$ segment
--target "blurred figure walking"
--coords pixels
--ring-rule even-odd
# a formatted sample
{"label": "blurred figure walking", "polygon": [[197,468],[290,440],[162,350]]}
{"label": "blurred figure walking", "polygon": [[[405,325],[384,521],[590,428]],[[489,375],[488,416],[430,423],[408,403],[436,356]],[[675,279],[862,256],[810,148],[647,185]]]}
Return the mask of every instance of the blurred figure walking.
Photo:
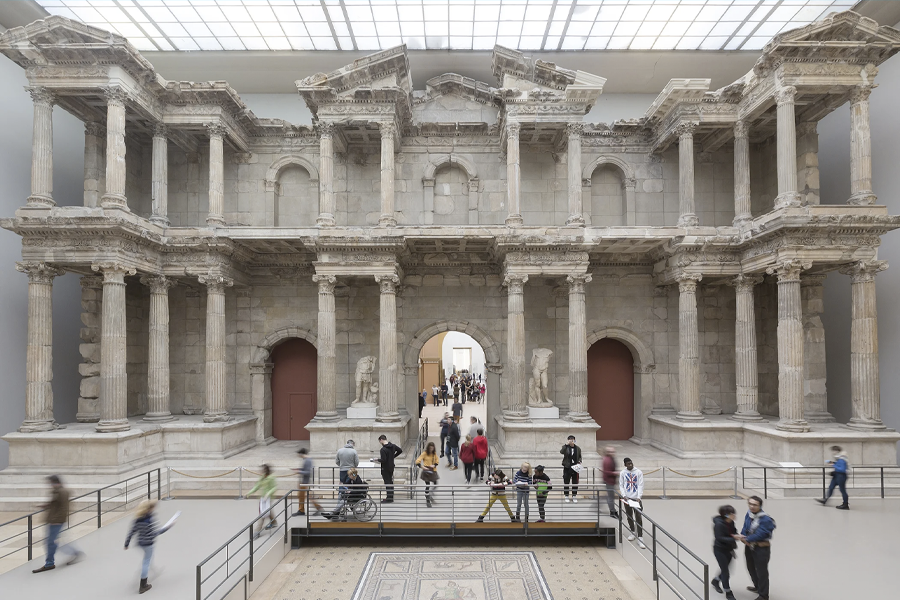
{"label": "blurred figure walking", "polygon": [[619,473],[615,467],[615,448],[611,446],[605,447],[604,456],[602,462],[602,477],[606,488],[608,509],[611,517],[618,518],[618,514],[615,507],[616,493],[616,489],[619,477]]}
{"label": "blurred figure walking", "polygon": [[838,487],[842,496],[843,503],[836,508],[840,510],[849,510],[848,495],[846,488],[849,466],[849,462],[841,447],[832,445],[831,449],[835,454],[834,458],[825,464],[832,466],[831,481],[825,497],[816,501],[824,506],[833,494],[835,487]]}
{"label": "blurred figure walking", "polygon": [[143,594],[152,587],[148,582],[149,569],[154,551],[154,545],[157,537],[168,531],[171,525],[157,529],[154,513],[157,504],[155,500],[144,500],[138,506],[134,522],[125,541],[124,549],[128,550],[131,539],[136,536],[139,547],[144,551],[139,589],[139,594]]}
{"label": "blurred figure walking", "polygon": [[44,565],[31,572],[38,573],[55,569],[55,551],[65,552],[73,556],[66,564],[71,565],[83,559],[85,555],[75,544],[71,543],[58,547],[57,543],[60,535],[68,519],[69,513],[69,499],[70,495],[68,489],[64,487],[58,475],[51,475],[46,478],[51,486],[51,499],[40,507],[46,510],[46,520],[48,531],[46,539],[47,547],[47,552]]}
{"label": "blurred figure walking", "polygon": [[308,492],[310,502],[316,509],[316,515],[321,513],[322,507],[317,501],[313,493],[309,491],[309,486],[313,483],[314,467],[312,459],[308,455],[308,450],[305,448],[301,448],[298,453],[302,462],[300,468],[296,470],[299,474],[298,497],[298,511],[293,514],[293,516],[305,516],[305,507]]}
{"label": "blurred figure walking", "polygon": [[[277,526],[277,520],[274,514],[274,508],[272,505],[272,501],[277,489],[277,482],[271,471],[271,467],[267,464],[262,466],[263,472],[255,486],[247,494],[248,497],[258,490],[262,493],[259,502],[259,515],[267,515],[269,522],[265,529],[270,529]],[[262,530],[262,523],[267,519],[260,519],[257,525],[255,537],[260,537]]]}
{"label": "blurred figure walking", "polygon": [[736,600],[730,588],[730,574],[729,567],[732,560],[735,556],[737,530],[734,524],[736,512],[732,505],[724,505],[719,508],[718,515],[713,518],[714,528],[714,542],[713,551],[721,573],[711,581],[713,588],[719,593],[724,593],[727,600]]}

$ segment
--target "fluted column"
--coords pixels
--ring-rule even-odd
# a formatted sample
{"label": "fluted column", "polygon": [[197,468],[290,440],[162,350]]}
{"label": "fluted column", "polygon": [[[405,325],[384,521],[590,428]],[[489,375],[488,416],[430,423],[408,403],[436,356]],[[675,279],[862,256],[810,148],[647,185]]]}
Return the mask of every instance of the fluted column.
{"label": "fluted column", "polygon": [[85,122],[84,173],[83,206],[94,208],[99,207],[103,186],[102,182],[104,170],[103,159],[104,153],[103,149],[105,141],[105,128],[102,124],[95,122]]}
{"label": "fluted column", "polygon": [[319,181],[320,189],[318,225],[322,227],[335,226],[334,176],[334,151],[333,138],[335,127],[334,123],[320,122],[317,127],[320,144],[320,166]]}
{"label": "fluted column", "polygon": [[379,219],[379,226],[390,227],[396,227],[394,181],[395,173],[394,138],[397,129],[393,122],[384,122],[380,124],[381,144],[381,215]]}
{"label": "fluted column", "polygon": [[225,289],[233,285],[233,280],[227,277],[210,273],[198,277],[199,282],[207,287],[206,342],[206,405],[203,422],[219,422],[231,420],[227,413],[226,398],[225,328]]}
{"label": "fluted column", "polygon": [[778,194],[775,200],[775,208],[800,205],[800,195],[797,189],[797,165],[796,142],[795,107],[794,101],[797,90],[792,85],[779,88],[776,92],[777,112],[777,172]]}
{"label": "fluted column", "polygon": [[167,214],[168,168],[167,148],[168,149],[167,127],[162,124],[157,124],[154,129],[152,144],[152,175],[151,190],[152,212],[150,221],[163,226],[168,226],[169,222]]}
{"label": "fluted column", "polygon": [[53,399],[52,380],[53,376],[52,355],[52,289],[53,279],[65,272],[45,263],[23,263],[16,263],[17,270],[28,275],[29,282],[28,293],[28,310],[26,370],[25,419],[19,428],[19,432],[28,433],[53,430],[57,427],[53,413]]}
{"label": "fluted column", "polygon": [[117,432],[131,429],[127,418],[127,333],[126,326],[125,275],[135,275],[135,270],[120,263],[107,262],[92,265],[93,270],[103,274],[103,296],[101,322],[100,410],[100,420],[96,428],[97,432]]}
{"label": "fluted column", "polygon": [[576,421],[583,421],[590,420],[587,403],[587,351],[586,326],[585,285],[593,279],[590,274],[566,276],[569,289],[569,344],[568,348],[570,379],[570,395],[568,419]]}
{"label": "fluted column", "polygon": [[507,287],[508,302],[507,337],[507,362],[508,384],[506,392],[506,402],[504,418],[521,419],[527,418],[526,404],[527,394],[525,347],[524,296],[524,286],[528,279],[528,275],[518,274],[506,274],[503,284]]}
{"label": "fluted column", "polygon": [[752,219],[751,208],[750,177],[749,142],[749,127],[746,121],[737,121],[734,126],[734,191],[735,213],[733,225],[738,228]]}
{"label": "fluted column", "polygon": [[754,287],[762,281],[762,277],[740,274],[730,281],[735,288],[736,296],[735,356],[735,368],[737,411],[731,418],[743,421],[758,421],[762,419],[758,411],[758,370],[754,297]]}
{"label": "fluted column", "polygon": [[800,285],[800,274],[802,269],[807,269],[812,265],[796,260],[789,260],[766,270],[770,274],[775,274],[778,278],[778,314],[777,337],[779,369],[779,380],[778,395],[780,419],[776,427],[784,431],[801,432],[809,431],[809,427],[803,416],[803,398],[804,342]]}
{"label": "fluted column", "polygon": [[869,98],[873,86],[857,86],[850,94],[851,124],[851,196],[848,204],[855,205],[873,205],[877,199],[872,189],[872,170],[871,137],[869,114]]}
{"label": "fluted column", "polygon": [[679,285],[679,399],[679,409],[676,416],[678,420],[695,421],[704,420],[700,408],[700,392],[699,387],[700,377],[699,340],[696,294],[697,285],[702,278],[700,274],[686,274],[681,275],[677,278]]}
{"label": "fluted column", "polygon": [[857,429],[876,430],[885,428],[880,415],[880,385],[875,275],[888,267],[886,261],[858,262],[840,271],[851,276],[851,391],[852,415],[848,425]]}
{"label": "fluted column", "polygon": [[57,98],[48,90],[39,87],[28,89],[33,101],[33,127],[32,150],[31,193],[27,200],[27,206],[46,207],[57,205],[52,197],[53,179],[53,141],[52,118],[53,107]]}
{"label": "fluted column", "polygon": [[393,275],[376,275],[375,279],[380,287],[380,329],[379,352],[379,403],[377,420],[385,422],[399,421],[398,402],[399,383],[397,337],[396,295],[400,277]]}
{"label": "fluted column", "polygon": [[585,225],[583,213],[582,183],[581,174],[582,136],[584,125],[580,123],[570,123],[565,126],[568,139],[567,155],[568,195],[568,209],[569,215],[566,222],[567,225]]}
{"label": "fluted column", "polygon": [[313,281],[318,284],[318,305],[317,370],[317,409],[315,420],[336,420],[338,416],[336,409],[336,320],[334,291],[337,280],[335,276],[318,274],[313,276]]}
{"label": "fluted column", "polygon": [[225,225],[224,214],[224,147],[223,143],[226,129],[223,125],[217,123],[207,124],[210,141],[209,160],[209,190],[208,194],[209,204],[208,208],[207,225],[211,227],[220,227]]}
{"label": "fluted column", "polygon": [[170,374],[169,351],[169,311],[168,290],[177,283],[166,276],[145,276],[139,281],[150,288],[148,369],[148,399],[149,409],[143,420],[148,421],[168,421],[173,419],[170,410]]}
{"label": "fluted column", "polygon": [[109,87],[104,90],[107,101],[106,180],[106,187],[105,192],[101,198],[101,208],[128,208],[125,194],[126,184],[126,154],[125,133],[126,113],[125,102],[128,94],[120,87]]}
{"label": "fluted column", "polygon": [[699,220],[695,213],[695,190],[693,133],[697,125],[693,123],[681,123],[677,129],[679,140],[679,214],[678,227],[691,227],[699,225]]}
{"label": "fluted column", "polygon": [[523,219],[521,213],[520,200],[521,174],[519,144],[520,124],[511,122],[506,128],[507,185],[507,205],[508,215],[505,221],[506,225],[512,227],[523,225]]}

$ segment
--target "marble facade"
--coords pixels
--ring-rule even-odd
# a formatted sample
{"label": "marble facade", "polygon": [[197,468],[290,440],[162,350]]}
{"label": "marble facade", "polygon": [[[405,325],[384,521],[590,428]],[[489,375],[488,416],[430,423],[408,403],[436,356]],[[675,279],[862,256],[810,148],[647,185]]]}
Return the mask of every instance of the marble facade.
{"label": "marble facade", "polygon": [[[568,431],[590,439],[599,426],[587,409],[587,348],[601,338],[617,338],[633,352],[635,371],[635,439],[686,457],[725,452],[768,464],[789,458],[796,447],[819,461],[828,445],[844,439],[866,449],[855,464],[894,464],[898,434],[885,428],[880,417],[875,290],[880,237],[900,226],[872,191],[868,100],[880,64],[900,49],[900,32],[848,11],[775,37],[746,77],[715,91],[707,79],[672,79],[640,119],[599,124],[584,121],[605,86],[603,77],[556,66],[498,46],[491,57],[498,88],[453,73],[432,78],[424,91],[413,90],[405,46],[389,49],[295,82],[313,117],[312,127],[256,117],[226,82],[168,82],[122,37],[57,16],[0,34],[0,51],[25,69],[34,105],[32,193],[15,215],[0,223],[23,238],[20,270],[29,277],[26,420],[9,436],[11,466],[53,469],[64,454],[32,451],[45,441],[78,444],[82,464],[129,468],[150,458],[223,456],[272,441],[271,350],[286,339],[305,338],[317,348],[317,416],[308,424],[313,452],[329,454],[349,436],[371,451],[380,432],[405,441],[416,435],[418,352],[430,337],[443,331],[463,331],[478,340],[486,355],[490,436],[501,457],[554,455]],[[52,412],[52,280],[64,270],[82,275],[82,356],[78,427],[60,431]],[[817,432],[817,423],[828,423],[821,276],[836,269],[852,277],[852,419],[838,434]],[[844,205],[819,205],[816,122],[845,102],[852,108],[852,194]],[[52,196],[52,116],[55,105],[85,121],[84,207],[57,207]],[[551,350],[547,389],[560,419],[529,419],[527,358],[536,347]],[[358,359],[377,356],[378,406],[375,421],[347,418]]]}

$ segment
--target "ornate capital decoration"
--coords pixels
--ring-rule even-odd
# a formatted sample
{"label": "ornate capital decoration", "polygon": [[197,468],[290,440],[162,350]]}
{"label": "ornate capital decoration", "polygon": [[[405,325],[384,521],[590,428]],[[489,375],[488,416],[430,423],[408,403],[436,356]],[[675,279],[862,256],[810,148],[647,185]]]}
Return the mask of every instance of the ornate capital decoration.
{"label": "ornate capital decoration", "polygon": [[125,101],[129,99],[129,94],[125,89],[119,86],[108,86],[102,89],[106,98],[108,106],[124,106]]}
{"label": "ornate capital decoration", "polygon": [[85,135],[97,137],[105,137],[106,133],[106,129],[104,125],[100,123],[96,122],[89,121],[84,123],[85,129]]}
{"label": "ornate capital decoration", "polygon": [[577,293],[584,294],[584,289],[586,284],[592,282],[592,276],[589,272],[584,274],[578,274],[568,275],[566,278],[570,293]]}
{"label": "ornate capital decoration", "polygon": [[776,90],[775,95],[776,101],[778,105],[781,105],[789,102],[793,104],[797,90],[795,86],[785,86]]}
{"label": "ornate capital decoration", "polygon": [[512,273],[505,275],[502,285],[508,288],[508,293],[522,294],[524,290],[524,286],[528,279],[528,275],[524,274],[515,274]]}
{"label": "ornate capital decoration", "polygon": [[227,129],[224,124],[217,122],[207,123],[205,125],[207,129],[208,134],[211,139],[215,137],[224,137],[227,133]]}
{"label": "ornate capital decoration", "polygon": [[178,284],[175,280],[169,277],[163,276],[159,276],[145,275],[140,278],[140,283],[150,288],[151,294],[167,294],[169,289]]}
{"label": "ornate capital decoration", "polygon": [[682,140],[688,137],[692,137],[698,125],[697,123],[691,122],[681,122],[676,126],[674,130],[679,139]]}
{"label": "ornate capital decoration", "polygon": [[16,262],[16,269],[18,271],[27,274],[29,279],[29,283],[52,284],[52,280],[57,276],[64,274],[65,270],[53,266],[43,262],[32,263],[24,262]]}
{"label": "ornate capital decoration", "polygon": [[698,284],[702,279],[702,274],[696,273],[683,273],[676,277],[677,282],[678,281],[680,293],[695,293]]}
{"label": "ornate capital decoration", "polygon": [[755,286],[763,282],[763,277],[759,275],[739,274],[727,282],[731,285],[739,292],[752,293],[754,286]]}
{"label": "ornate capital decoration", "polygon": [[249,367],[251,375],[268,375],[272,373],[274,367],[274,363],[251,363]]}
{"label": "ornate capital decoration", "polygon": [[802,270],[808,270],[813,264],[809,261],[802,261],[798,259],[791,259],[770,267],[765,271],[770,275],[777,275],[779,283],[800,282],[800,274]]}
{"label": "ornate capital decoration", "polygon": [[207,293],[224,293],[226,287],[231,287],[234,283],[233,279],[220,274],[207,273],[209,274],[204,274],[198,275],[198,282],[207,286]]}
{"label": "ornate capital decoration", "polygon": [[567,136],[571,139],[572,138],[579,138],[583,135],[584,131],[584,123],[567,123],[565,127]]}
{"label": "ornate capital decoration", "polygon": [[103,277],[103,283],[107,284],[111,283],[124,285],[124,276],[132,276],[136,274],[136,269],[128,266],[121,262],[113,261],[105,261],[90,265],[93,271],[102,273]]}
{"label": "ornate capital decoration", "polygon": [[314,126],[320,138],[324,138],[331,139],[334,134],[336,130],[336,125],[332,122],[320,121]]}
{"label": "ornate capital decoration", "polygon": [[338,279],[332,275],[317,274],[312,276],[313,282],[318,284],[319,294],[333,294]]}
{"label": "ornate capital decoration", "polygon": [[862,283],[873,282],[876,274],[888,268],[888,262],[881,260],[874,260],[870,261],[865,261],[855,262],[838,270],[843,274],[849,275],[852,283]]}
{"label": "ornate capital decoration", "polygon": [[740,120],[735,122],[734,127],[734,135],[735,139],[747,139],[749,132],[749,125],[746,121]]}
{"label": "ornate capital decoration", "polygon": [[379,285],[381,294],[396,294],[400,280],[398,276],[394,274],[390,274],[388,275],[375,275],[375,280]]}
{"label": "ornate capital decoration", "polygon": [[636,178],[623,178],[622,183],[623,189],[628,190],[632,190],[632,191],[636,189],[637,182]]}
{"label": "ornate capital decoration", "polygon": [[507,140],[514,140],[518,143],[521,125],[517,123],[510,123],[506,128]]}
{"label": "ornate capital decoration", "polygon": [[391,122],[380,122],[379,126],[381,137],[382,139],[387,138],[393,138],[396,133],[396,126],[394,122],[390,121]]}
{"label": "ornate capital decoration", "polygon": [[502,374],[503,370],[503,365],[498,363],[487,363],[485,366],[488,372],[495,374]]}
{"label": "ornate capital decoration", "polygon": [[867,101],[872,91],[875,86],[871,85],[861,85],[853,88],[850,92],[849,96],[851,104],[855,104]]}
{"label": "ornate capital decoration", "polygon": [[168,126],[162,123],[154,123],[153,136],[158,137],[167,138],[168,134]]}
{"label": "ornate capital decoration", "polygon": [[51,107],[57,103],[57,96],[47,89],[42,87],[31,87],[26,89],[30,95],[34,104],[44,106]]}
{"label": "ornate capital decoration", "polygon": [[80,279],[80,284],[83,289],[101,289],[102,287],[103,278],[99,276],[83,275]]}

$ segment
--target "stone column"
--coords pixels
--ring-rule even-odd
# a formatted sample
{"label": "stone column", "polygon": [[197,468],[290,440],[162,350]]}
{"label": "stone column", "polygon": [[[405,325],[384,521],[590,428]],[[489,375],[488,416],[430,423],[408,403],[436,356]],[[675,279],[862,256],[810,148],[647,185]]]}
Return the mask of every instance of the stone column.
{"label": "stone column", "polygon": [[791,85],[779,88],[776,92],[777,112],[777,170],[778,194],[775,200],[775,208],[800,205],[800,197],[797,188],[796,139],[795,110],[794,101],[797,89]]}
{"label": "stone column", "polygon": [[869,98],[873,86],[858,86],[850,93],[851,112],[851,196],[848,203],[852,205],[873,205],[877,199],[872,189],[872,169],[871,136],[869,114]]}
{"label": "stone column", "polygon": [[393,122],[380,123],[381,145],[381,215],[379,219],[379,226],[394,227],[397,223],[395,216],[394,171],[395,171],[394,138],[397,129]]}
{"label": "stone column", "polygon": [[103,191],[103,166],[105,129],[102,124],[95,122],[85,122],[84,170],[84,184],[83,203],[85,207],[97,208],[100,204],[100,198]]}
{"label": "stone column", "polygon": [[83,359],[78,368],[81,378],[76,418],[77,422],[98,422],[100,418],[99,405],[100,390],[101,344],[102,293],[103,277],[85,275],[80,278],[81,292],[81,320],[83,326],[80,331],[81,343],[78,348]]}
{"label": "stone column", "polygon": [[165,276],[145,276],[139,281],[150,288],[148,368],[148,397],[149,409],[143,420],[148,421],[168,421],[173,419],[170,410],[170,374],[169,351],[169,313],[168,290],[175,285],[175,281]]}
{"label": "stone column", "polygon": [[821,316],[824,312],[824,282],[827,276],[821,273],[812,275],[804,275],[801,280],[801,299],[803,311],[804,346],[804,418],[809,422],[833,422],[834,418],[827,410],[827,379],[825,331]]}
{"label": "stone column", "polygon": [[568,351],[570,378],[570,395],[568,419],[575,421],[586,421],[591,419],[587,404],[587,351],[586,326],[585,285],[593,279],[590,274],[568,275],[567,280],[569,288],[569,340]]}
{"label": "stone column", "polygon": [[568,123],[565,128],[568,139],[567,173],[568,177],[568,209],[569,215],[565,224],[580,226],[585,224],[583,213],[581,170],[581,139],[584,127],[583,123]]}
{"label": "stone column", "polygon": [[851,276],[851,388],[852,416],[848,425],[856,429],[876,430],[885,428],[880,416],[880,385],[875,275],[888,267],[886,261],[858,262],[840,271]]}
{"label": "stone column", "polygon": [[317,225],[321,227],[328,227],[336,225],[334,215],[335,210],[334,189],[334,151],[333,138],[335,127],[334,123],[320,122],[317,127],[320,138],[320,164],[319,183],[320,187],[319,210],[319,215],[317,219]]}
{"label": "stone column", "polygon": [[96,428],[97,432],[117,432],[131,429],[127,418],[127,360],[126,356],[127,342],[126,324],[125,275],[135,275],[135,270],[120,263],[107,262],[92,265],[93,270],[103,274],[103,291],[101,339],[100,396],[100,420]]}
{"label": "stone column", "polygon": [[693,134],[696,127],[696,123],[681,123],[676,130],[679,138],[679,189],[680,193],[679,202],[680,215],[678,222],[678,227],[693,227],[699,225],[699,220],[695,213],[694,151]]}
{"label": "stone column", "polygon": [[336,409],[336,327],[335,298],[334,291],[337,280],[335,276],[318,274],[313,276],[313,281],[318,284],[318,327],[317,350],[318,357],[317,364],[317,411],[315,419],[320,420],[335,420],[339,418]]}
{"label": "stone column", "polygon": [[507,205],[508,215],[504,223],[510,227],[521,226],[523,222],[520,205],[521,172],[520,165],[519,140],[520,127],[519,123],[510,123],[506,129],[507,185]]}
{"label": "stone column", "polygon": [[53,177],[53,146],[52,113],[56,98],[48,89],[38,87],[28,89],[33,101],[33,127],[32,150],[31,193],[27,200],[27,205],[37,207],[51,207],[57,205],[52,197]]}
{"label": "stone column", "polygon": [[383,422],[390,422],[399,421],[398,402],[399,367],[398,362],[396,301],[397,286],[400,282],[398,275],[376,275],[375,279],[380,287],[380,329],[379,352],[379,403],[377,420]]}
{"label": "stone column", "polygon": [[735,213],[733,225],[739,227],[752,220],[751,207],[750,178],[749,139],[748,135],[749,127],[746,121],[737,121],[734,126],[734,191]]}
{"label": "stone column", "polygon": [[125,102],[128,93],[120,87],[109,87],[104,90],[107,101],[107,112],[106,171],[106,188],[100,203],[102,208],[117,208],[128,209],[125,193],[126,185],[126,160],[125,128],[126,114]]}
{"label": "stone column", "polygon": [[700,373],[698,318],[696,296],[697,285],[702,278],[701,274],[690,274],[684,273],[677,278],[679,285],[679,345],[680,349],[679,364],[679,409],[676,416],[678,420],[693,421],[705,420],[701,412],[699,382],[700,384]]}
{"label": "stone column", "polygon": [[53,430],[57,427],[53,414],[53,399],[52,380],[53,376],[52,357],[52,280],[65,272],[42,262],[32,263],[16,263],[17,270],[28,275],[29,280],[28,295],[28,310],[26,370],[25,419],[18,431],[25,433],[30,433]]}
{"label": "stone column", "polygon": [[225,225],[224,214],[224,151],[223,142],[226,131],[224,126],[217,123],[207,125],[210,140],[209,163],[209,189],[208,196],[209,200],[208,213],[206,221],[209,227],[221,227]]}
{"label": "stone column", "polygon": [[762,419],[758,411],[758,370],[754,297],[754,287],[762,281],[762,277],[742,274],[730,280],[736,291],[735,359],[735,367],[737,411],[731,418],[742,421],[758,421]]}
{"label": "stone column", "polygon": [[507,358],[508,384],[506,388],[506,405],[504,409],[504,417],[508,419],[522,419],[527,418],[526,402],[527,392],[525,349],[524,286],[528,280],[528,276],[523,274],[506,274],[503,284],[507,287],[508,299],[507,344]]}
{"label": "stone column", "polygon": [[152,187],[151,191],[152,211],[150,221],[162,226],[169,226],[169,221],[167,215],[168,166],[167,151],[168,147],[167,128],[164,124],[157,124],[154,129],[152,144]]}
{"label": "stone column", "polygon": [[780,420],[776,426],[780,430],[795,432],[805,432],[810,429],[803,417],[803,394],[804,342],[800,285],[800,274],[802,269],[807,269],[812,265],[796,260],[789,260],[768,269],[767,273],[778,275],[778,316],[777,335],[779,370],[779,383],[778,392]]}
{"label": "stone column", "polygon": [[233,285],[233,280],[227,277],[210,273],[198,277],[199,282],[207,287],[206,342],[206,361],[205,365],[206,385],[206,405],[203,422],[223,422],[232,419],[227,414],[226,397],[225,328],[225,288]]}

